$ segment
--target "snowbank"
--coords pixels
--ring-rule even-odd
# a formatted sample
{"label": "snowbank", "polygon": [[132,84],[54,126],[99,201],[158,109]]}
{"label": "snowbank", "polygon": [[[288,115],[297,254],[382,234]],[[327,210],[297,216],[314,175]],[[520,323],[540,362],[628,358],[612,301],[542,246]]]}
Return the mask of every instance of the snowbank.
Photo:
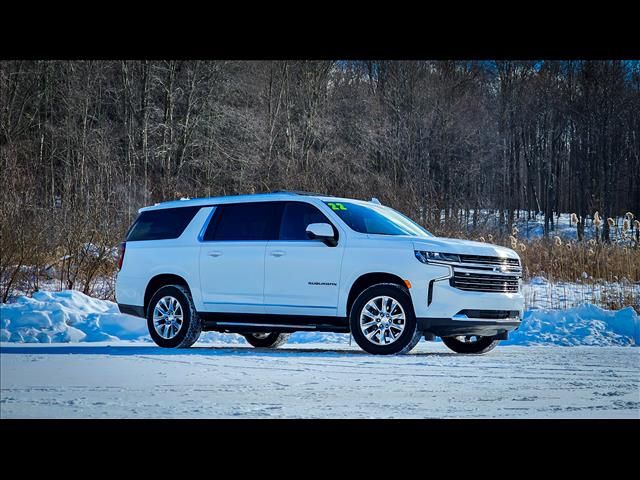
{"label": "snowbank", "polygon": [[136,340],[147,336],[146,324],[138,318],[120,313],[115,303],[96,299],[74,290],[67,290],[59,292],[38,291],[34,293],[32,298],[22,296],[17,298],[15,303],[0,305],[0,341],[47,343],[86,342],[119,340]]}
{"label": "snowbank", "polygon": [[[0,342],[64,343],[126,340],[151,341],[148,335],[145,320],[119,313],[117,305],[112,302],[95,299],[72,289],[60,292],[35,292],[33,298],[19,297],[15,303],[0,305]],[[510,335],[510,339],[503,344],[516,345],[536,345],[547,344],[571,346],[576,345],[640,345],[640,318],[631,307],[616,311],[605,310],[591,304],[585,304],[580,306],[563,310],[543,309],[526,311],[521,328]],[[330,333],[300,332],[291,336],[290,343],[315,343],[320,342],[345,343],[349,341],[349,335]],[[240,335],[209,332],[200,337],[203,342],[245,343]]]}
{"label": "snowbank", "polygon": [[520,328],[516,331],[511,333],[508,340],[501,343],[507,345],[538,345],[549,344],[565,346],[588,345],[599,346],[640,345],[640,318],[630,306],[616,311],[602,309],[594,304],[585,304],[580,306],[563,310],[540,309],[526,311]]}

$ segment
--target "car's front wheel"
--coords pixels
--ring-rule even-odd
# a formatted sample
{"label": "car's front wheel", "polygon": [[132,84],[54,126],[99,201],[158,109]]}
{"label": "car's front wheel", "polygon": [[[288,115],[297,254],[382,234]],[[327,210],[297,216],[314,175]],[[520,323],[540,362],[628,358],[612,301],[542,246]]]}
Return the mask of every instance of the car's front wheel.
{"label": "car's front wheel", "polygon": [[417,324],[409,292],[406,288],[396,284],[385,284],[373,285],[366,289],[356,298],[350,313],[350,328],[353,336],[360,347],[368,353],[377,354],[404,354],[414,348],[421,338],[421,333],[417,328]]}
{"label": "car's front wheel", "polygon": [[188,348],[198,340],[202,330],[202,324],[193,304],[190,292],[183,285],[168,285],[160,288],[153,296],[147,308],[147,322],[150,335],[154,342],[161,347],[170,348]]}
{"label": "car's front wheel", "polygon": [[252,333],[243,335],[248,343],[253,346],[259,348],[276,348],[284,344],[289,338],[290,334],[273,332],[271,333]]}
{"label": "car's front wheel", "polygon": [[494,338],[496,337],[488,336],[466,335],[468,336],[443,337],[442,340],[447,347],[457,353],[466,354],[481,354],[486,353],[494,349],[500,341]]}

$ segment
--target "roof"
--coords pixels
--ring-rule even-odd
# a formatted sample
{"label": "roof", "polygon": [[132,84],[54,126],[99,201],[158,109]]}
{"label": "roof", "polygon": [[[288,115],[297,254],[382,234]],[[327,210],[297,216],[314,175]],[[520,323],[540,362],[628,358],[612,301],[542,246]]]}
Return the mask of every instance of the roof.
{"label": "roof", "polygon": [[283,190],[264,193],[247,194],[212,197],[176,200],[158,203],[152,206],[149,206],[139,209],[140,212],[149,210],[193,206],[204,206],[228,203],[240,203],[253,201],[280,200],[290,200],[297,196],[303,196],[316,198],[322,201],[332,200],[337,201],[342,201],[370,203],[366,201],[332,196],[307,192],[291,191],[285,191]]}

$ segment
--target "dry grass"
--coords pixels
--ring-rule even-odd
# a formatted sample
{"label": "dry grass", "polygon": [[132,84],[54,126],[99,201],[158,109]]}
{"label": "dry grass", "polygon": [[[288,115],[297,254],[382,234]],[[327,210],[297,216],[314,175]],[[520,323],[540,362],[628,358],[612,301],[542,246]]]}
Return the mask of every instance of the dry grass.
{"label": "dry grass", "polygon": [[[627,212],[624,216],[614,219],[606,219],[612,230],[612,242],[607,243],[593,239],[586,241],[567,240],[555,235],[548,238],[529,240],[519,238],[519,229],[515,224],[509,232],[501,231],[495,226],[489,226],[484,218],[476,229],[467,231],[464,225],[453,220],[428,226],[433,233],[441,237],[463,238],[500,245],[516,250],[522,258],[525,278],[542,276],[551,281],[574,281],[640,282],[640,244],[637,240],[640,224],[633,213]],[[595,232],[602,222],[596,211],[589,227]],[[578,217],[572,213],[572,224],[577,223]]]}
{"label": "dry grass", "polygon": [[[598,243],[592,240],[588,242],[564,242],[558,237],[551,239],[542,239],[524,243],[518,242],[518,251],[523,263],[523,274],[525,279],[541,276],[547,279],[551,289],[563,287],[557,282],[579,282],[582,287],[581,303],[587,302],[596,304],[608,309],[618,309],[631,306],[640,314],[640,295],[637,286],[640,282],[640,248],[611,244]],[[568,308],[568,305],[557,305],[552,308]],[[551,291],[548,298],[552,298]]]}
{"label": "dry grass", "polygon": [[[567,299],[574,298],[577,303],[592,303],[610,309],[616,309],[631,306],[640,314],[640,245],[637,239],[640,228],[640,222],[633,220],[635,216],[629,212],[625,216],[615,220],[606,219],[612,230],[612,237],[616,241],[609,243],[593,240],[583,241],[567,240],[557,236],[532,240],[519,239],[519,229],[515,225],[510,232],[501,232],[494,228],[477,228],[471,232],[465,231],[464,227],[454,221],[432,226],[431,231],[439,236],[468,239],[500,245],[516,250],[521,257],[523,264],[523,276],[525,281],[538,276],[544,277],[548,282],[546,292],[540,289],[526,300],[528,304],[546,303],[552,308],[569,308],[577,305]],[[562,294],[562,288],[566,289],[565,281],[579,285],[579,292],[572,297]],[[602,221],[597,212],[589,228],[597,229],[601,227]],[[539,296],[544,294],[544,298],[532,298],[535,294]],[[574,215],[571,221],[575,224],[578,219]]]}
{"label": "dry grass", "polygon": [[553,240],[537,240],[524,243],[525,249],[516,248],[523,261],[525,277],[542,276],[551,281],[560,280],[568,281],[587,280],[617,282],[640,282],[640,249],[617,245],[592,242],[581,243],[575,242],[564,242],[557,237]]}

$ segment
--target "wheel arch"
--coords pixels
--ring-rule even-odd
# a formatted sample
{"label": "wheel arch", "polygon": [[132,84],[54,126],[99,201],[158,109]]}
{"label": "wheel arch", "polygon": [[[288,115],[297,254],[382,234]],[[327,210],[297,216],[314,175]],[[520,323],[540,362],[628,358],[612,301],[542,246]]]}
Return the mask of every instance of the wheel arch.
{"label": "wheel arch", "polygon": [[179,285],[184,286],[191,294],[191,290],[186,280],[181,276],[174,274],[159,274],[150,279],[145,290],[144,299],[144,314],[147,315],[147,308],[152,297],[157,290],[163,286],[168,285]]}
{"label": "wheel arch", "polygon": [[354,282],[351,287],[347,298],[346,309],[347,318],[350,315],[351,309],[355,300],[362,291],[374,285],[382,283],[393,283],[401,286],[405,286],[404,280],[397,275],[386,272],[371,272],[359,276]]}

